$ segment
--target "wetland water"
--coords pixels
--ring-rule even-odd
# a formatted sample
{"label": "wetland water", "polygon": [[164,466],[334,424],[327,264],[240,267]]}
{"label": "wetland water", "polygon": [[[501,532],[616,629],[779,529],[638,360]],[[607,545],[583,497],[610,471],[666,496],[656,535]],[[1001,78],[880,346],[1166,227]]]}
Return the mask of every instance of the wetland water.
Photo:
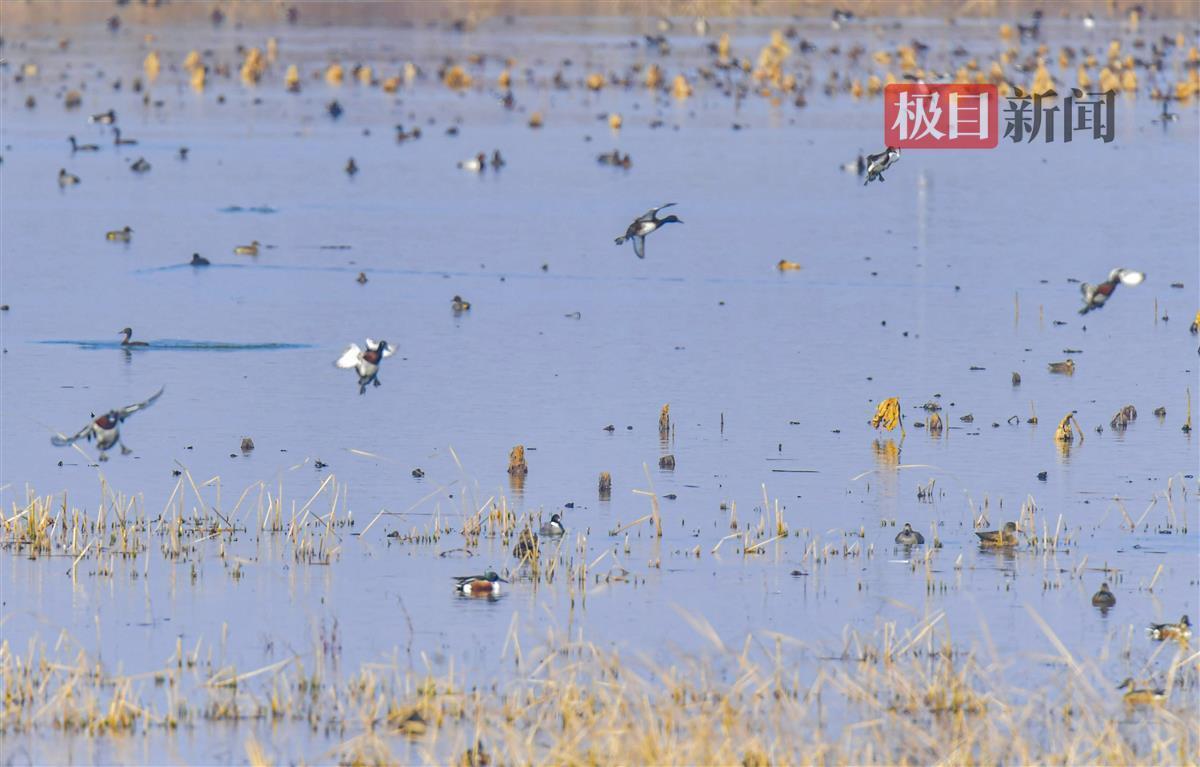
{"label": "wetland water", "polygon": [[[154,675],[194,650],[199,676],[293,663],[346,679],[366,665],[391,664],[482,686],[523,677],[512,648],[578,636],[635,664],[711,657],[714,640],[683,615],[703,619],[728,647],[779,633],[795,639],[785,663],[806,681],[861,636],[936,622],[939,640],[986,655],[1005,678],[1030,687],[1063,665],[1050,633],[1080,662],[1117,719],[1123,716],[1117,682],[1129,676],[1165,684],[1175,650],[1146,640],[1143,626],[1197,614],[1197,438],[1180,430],[1197,389],[1197,339],[1187,328],[1199,307],[1200,179],[1196,101],[1173,104],[1180,120],[1160,127],[1146,72],[1140,96],[1117,97],[1117,141],[1010,145],[987,151],[906,152],[885,183],[868,185],[838,166],[880,146],[881,103],[821,90],[832,68],[854,78],[885,70],[844,54],[855,43],[872,52],[926,39],[928,66],[949,67],[958,43],[986,62],[1004,50],[995,22],[870,22],[835,33],[826,21],[716,20],[708,38],[673,32],[669,57],[644,48],[641,22],[617,19],[487,21],[466,35],[438,29],[161,27],[147,46],[140,30],[33,26],[6,31],[2,118],[2,401],[1,484],[8,546],[0,551],[4,642],[19,656],[40,643],[55,658],[85,653],[161,707]],[[243,762],[252,736],[275,761],[327,762],[354,730],[201,715],[175,731],[147,725],[117,737],[7,724],[1,763]],[[805,108],[753,96],[736,103],[694,72],[710,63],[706,45],[728,31],[735,54],[753,59],[773,29],[791,24],[818,49],[788,60],[810,83]],[[121,493],[146,520],[139,557],[117,556],[112,539],[59,538],[39,557],[14,542],[30,491],[94,516]],[[559,572],[530,578],[493,522],[464,537],[477,510],[495,506],[540,520],[561,512],[568,535],[541,548]],[[132,454],[99,464],[49,438],[166,386],[162,400],[121,425]],[[694,79],[687,101],[637,86],[588,91],[583,77],[652,63]],[[384,338],[397,349],[365,396],[333,359],[363,337]],[[672,200],[683,223],[648,237],[645,261],[611,242],[640,211]],[[975,521],[984,509],[989,528],[1020,517],[1028,535],[1059,540],[997,553],[977,546]],[[1145,271],[1144,284],[1119,288],[1104,309],[1080,317],[1079,281],[1099,282],[1116,266]],[[237,81],[238,45],[261,46],[277,36],[280,56],[254,88]],[[424,75],[392,95],[354,82],[348,67],[359,61],[390,77],[412,60]],[[451,578],[493,567],[512,581],[491,601],[454,595]],[[1088,36],[1062,21],[1053,44],[1095,49],[1139,37],[1117,22]],[[195,92],[179,65],[194,48],[234,67]],[[1173,678],[1172,711],[1197,709],[1195,656]],[[900,397],[907,436],[867,426],[878,401]],[[453,747],[392,739],[397,760],[453,760]],[[455,94],[435,75],[444,55],[463,61],[478,86]],[[119,147],[86,116],[112,108],[136,146]],[[235,533],[197,526],[176,549],[165,531],[179,518],[224,521]],[[508,163],[499,171],[465,173],[455,163],[498,148]],[[1067,449],[1055,442],[1055,424],[1075,410],[1085,438]],[[942,548],[905,550],[892,542],[905,521]],[[516,110],[503,109],[494,82],[512,56]],[[130,88],[152,46],[164,65],[142,94]],[[517,483],[505,472],[510,447],[524,444],[530,473]],[[825,736],[836,743],[859,714],[835,706]],[[597,165],[595,155],[616,147],[633,157],[629,171]],[[662,539],[647,522],[609,534],[651,512],[650,489],[660,496]],[[942,436],[916,426],[929,400],[941,404]],[[1107,578],[1118,604],[1103,614],[1089,600]],[[335,58],[347,66],[346,83],[333,87],[318,75]],[[1144,21],[1140,36],[1174,35],[1186,24]],[[282,531],[272,529],[264,498],[282,493]],[[285,92],[282,72],[294,62],[304,74],[300,93]],[[1140,416],[1122,433],[1108,421],[1128,403]],[[127,325],[150,347],[122,350],[117,331]],[[1162,83],[1181,78],[1184,50],[1174,50]],[[82,87],[83,106],[64,110],[60,91]],[[422,127],[422,138],[398,144],[394,125]],[[737,664],[717,654],[714,675],[736,679]],[[612,499],[597,500],[599,472],[612,472]],[[1051,375],[1047,363],[1074,358],[1074,375]],[[674,428],[662,438],[656,418],[667,402]],[[129,225],[132,242],[107,242],[103,233]],[[776,503],[789,535],[742,553],[776,534]],[[254,239],[265,244],[255,258],[231,252]],[[56,184],[59,167],[82,177],[74,188]],[[66,135],[102,149],[71,154]],[[25,61],[38,64],[37,76],[13,79]],[[471,300],[469,312],[450,311],[455,293]],[[213,265],[183,267],[196,251]],[[560,69],[571,87],[547,84]]]}

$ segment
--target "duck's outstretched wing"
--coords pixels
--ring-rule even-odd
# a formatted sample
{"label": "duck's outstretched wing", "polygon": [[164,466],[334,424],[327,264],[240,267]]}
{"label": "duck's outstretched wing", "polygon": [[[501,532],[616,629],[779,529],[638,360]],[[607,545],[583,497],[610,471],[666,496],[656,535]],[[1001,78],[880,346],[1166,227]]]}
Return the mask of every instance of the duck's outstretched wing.
{"label": "duck's outstretched wing", "polygon": [[[366,342],[367,349],[372,350],[376,350],[379,346],[379,342],[367,337]],[[383,357],[391,357],[395,352],[395,347],[390,345],[383,351]]]}
{"label": "duck's outstretched wing", "polygon": [[118,420],[123,421],[134,413],[147,408],[156,402],[162,395],[166,388],[161,386],[160,390],[145,401],[131,405],[116,411]]}
{"label": "duck's outstretched wing", "polygon": [[677,205],[673,202],[672,202],[651,209],[634,221],[637,222],[654,220],[658,211]]}
{"label": "duck's outstretched wing", "polygon": [[357,366],[363,351],[356,343],[351,343],[334,363],[336,367],[346,369],[353,368]]}
{"label": "duck's outstretched wing", "polygon": [[91,437],[93,424],[90,422],[77,433],[69,438],[61,434],[56,434],[52,436],[51,441],[53,445],[61,447],[69,446],[78,440]]}
{"label": "duck's outstretched wing", "polygon": [[632,239],[635,253],[638,258],[645,259],[645,253],[644,248],[645,240],[644,236],[639,235],[635,235]]}

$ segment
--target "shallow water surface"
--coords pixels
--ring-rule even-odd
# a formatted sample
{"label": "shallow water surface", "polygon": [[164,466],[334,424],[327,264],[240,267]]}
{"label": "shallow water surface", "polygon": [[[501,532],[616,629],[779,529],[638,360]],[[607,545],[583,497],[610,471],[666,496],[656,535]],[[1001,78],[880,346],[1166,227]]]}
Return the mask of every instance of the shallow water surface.
{"label": "shallow water surface", "polygon": [[[4,637],[15,649],[60,635],[131,675],[160,669],[181,644],[218,664],[256,670],[296,653],[310,662],[332,643],[342,670],[391,658],[484,681],[510,672],[509,631],[534,644],[553,630],[664,661],[709,647],[680,613],[703,617],[728,644],[768,630],[834,649],[889,622],[908,626],[938,613],[954,643],[1037,659],[1055,652],[1035,613],[1076,656],[1097,662],[1111,680],[1156,673],[1142,625],[1197,614],[1197,442],[1180,428],[1197,387],[1197,340],[1186,328],[1197,309],[1200,179],[1196,103],[1175,105],[1181,119],[1164,131],[1148,98],[1118,100],[1118,141],[1015,145],[981,152],[907,152],[882,184],[864,185],[838,166],[879,144],[879,102],[809,91],[807,107],[730,100],[708,87],[682,104],[635,89],[565,90],[515,85],[519,110],[504,111],[489,87],[459,97],[429,79],[397,94],[306,79],[301,94],[284,93],[279,64],[256,90],[223,78],[194,94],[181,73],[165,71],[148,90],[165,105],[149,108],[127,87],[145,52],[134,39],[80,32],[61,54],[53,30],[33,30],[5,42],[10,61],[39,60],[40,78],[3,87],[3,369],[0,485],[7,519],[25,507],[27,487],[94,513],[104,499],[99,478],[154,519],[221,511],[241,531],[164,560],[156,537],[141,560],[85,561],[67,578],[71,556],[30,559],[13,549],[0,551]],[[525,58],[542,79],[568,54],[571,77],[627,63],[635,27],[609,20],[524,20],[459,36],[421,30],[160,30],[156,44],[167,61],[206,45],[223,53],[279,35],[282,61],[319,70],[333,49],[391,72],[410,57],[432,72],[445,49]],[[215,724],[116,744],[36,735],[6,739],[4,762],[242,761],[230,742],[253,726]],[[590,566],[584,590],[567,576],[532,583],[499,537],[463,538],[466,519],[492,502],[517,512],[561,513],[568,529],[558,561]],[[48,439],[166,385],[165,397],[121,428],[132,453],[98,465]],[[283,496],[283,525],[318,492],[312,514],[351,513],[355,523],[330,532],[326,561],[301,561],[259,513],[266,493]],[[346,344],[382,337],[398,349],[363,397],[352,373],[332,366]],[[641,210],[673,200],[683,223],[650,236],[645,261],[611,242]],[[980,549],[973,530],[1017,519],[1027,500],[1026,534],[1060,539],[1057,548]],[[1144,285],[1119,288],[1105,309],[1080,317],[1078,280],[1098,282],[1118,265],[1147,272]],[[511,579],[496,601],[454,596],[449,578],[491,566]],[[289,726],[262,737],[284,754],[322,754],[337,738]],[[907,434],[873,432],[867,423],[879,400],[899,396]],[[117,148],[85,115],[112,107],[138,146]],[[904,521],[943,545],[930,558],[892,543]],[[454,163],[499,147],[508,166],[475,177]],[[60,77],[88,85],[82,109],[66,112],[54,98]],[[754,52],[772,25],[762,19],[732,30],[735,47]],[[698,67],[705,41],[680,36],[671,66]],[[1085,433],[1070,449],[1055,444],[1055,424],[1073,410]],[[652,510],[641,490],[659,494],[664,536],[645,523],[608,535]],[[631,171],[597,166],[594,155],[617,146],[634,157]],[[774,536],[776,503],[789,534],[745,555],[734,526],[758,543]],[[512,482],[505,459],[514,444],[526,446],[529,477]],[[907,40],[906,31],[871,30],[860,41],[871,49]],[[990,30],[964,28],[966,44],[990,53],[999,45]],[[1106,577],[1119,602],[1103,614],[1089,600]],[[918,427],[928,401],[940,403],[943,435]],[[122,350],[116,331],[127,324],[152,348]],[[93,155],[70,155],[67,134],[104,145]],[[1108,421],[1128,403],[1140,417],[1122,433]],[[397,145],[394,124],[422,125],[422,139]],[[832,44],[827,22],[802,30],[820,46]],[[65,191],[54,183],[59,166],[84,179]],[[130,225],[130,244],[105,242],[104,231]],[[611,500],[596,498],[599,472],[613,474]],[[445,527],[434,542],[387,537]],[[1047,363],[1074,358],[1074,376],[1051,375]],[[234,245],[265,242],[258,257],[232,255]],[[656,417],[667,402],[674,428],[660,437]],[[816,650],[796,656],[803,674],[820,666]],[[813,58],[814,83],[837,61]],[[323,106],[336,97],[346,113],[334,122]],[[126,167],[141,155],[153,165],[143,176]],[[525,127],[532,110],[547,114],[540,131]],[[209,268],[184,266],[194,251],[212,260]],[[470,312],[451,312],[453,294],[471,300]],[[619,133],[596,116],[624,114]],[[800,262],[800,272],[775,271],[781,258]],[[352,155],[362,171],[350,179],[341,169]],[[596,580],[620,566],[631,580]],[[1016,679],[1039,671],[1013,663]]]}

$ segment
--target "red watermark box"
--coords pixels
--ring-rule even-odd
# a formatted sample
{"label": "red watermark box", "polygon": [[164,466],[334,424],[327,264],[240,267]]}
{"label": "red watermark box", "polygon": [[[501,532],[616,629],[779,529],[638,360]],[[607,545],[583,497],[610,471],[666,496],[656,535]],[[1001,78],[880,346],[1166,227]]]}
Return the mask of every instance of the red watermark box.
{"label": "red watermark box", "polygon": [[942,84],[914,83],[887,84],[884,93],[884,121],[886,146],[904,149],[989,149],[998,146],[998,91],[995,85],[958,83]]}

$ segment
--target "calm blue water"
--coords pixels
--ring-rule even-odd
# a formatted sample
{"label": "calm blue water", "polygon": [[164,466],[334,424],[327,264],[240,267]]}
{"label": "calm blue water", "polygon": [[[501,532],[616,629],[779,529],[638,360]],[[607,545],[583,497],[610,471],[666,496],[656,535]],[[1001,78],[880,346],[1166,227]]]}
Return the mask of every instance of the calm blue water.
{"label": "calm blue water", "polygon": [[[388,657],[409,642],[442,672],[452,664],[483,681],[508,671],[498,654],[514,615],[526,643],[553,629],[578,631],[600,644],[663,657],[706,648],[672,608],[703,615],[731,645],[765,629],[840,648],[845,625],[862,632],[945,610],[947,632],[966,648],[989,642],[1018,657],[1050,650],[1025,608],[1033,607],[1080,658],[1097,658],[1131,627],[1197,613],[1197,441],[1180,430],[1200,359],[1188,325],[1199,306],[1200,178],[1196,105],[1174,105],[1181,121],[1161,130],[1149,99],[1120,99],[1116,143],[1029,144],[975,152],[906,152],[885,183],[866,187],[838,166],[880,143],[880,105],[820,93],[835,56],[811,53],[807,108],[728,99],[702,84],[685,104],[625,89],[559,91],[520,82],[512,113],[495,101],[496,60],[475,75],[488,86],[460,97],[435,84],[437,53],[515,55],[544,84],[565,55],[572,82],[595,68],[659,61],[670,74],[702,63],[703,40],[681,35],[670,59],[628,49],[631,28],[595,21],[493,25],[467,36],[368,30],[281,30],[281,60],[315,72],[332,56],[370,61],[384,77],[414,56],[430,76],[397,95],[305,78],[302,94],[285,94],[279,64],[257,90],[219,78],[201,95],[167,70],[149,90],[162,108],[144,107],[128,85],[145,54],[137,34],[78,33],[68,53],[55,52],[55,29],[13,36],[5,47],[10,62],[38,61],[42,75],[0,93],[3,120],[2,355],[0,485],[8,517],[29,487],[95,510],[99,475],[158,515],[185,465],[199,481],[219,475],[223,510],[257,481],[301,505],[333,473],[360,530],[381,510],[391,511],[364,536],[342,529],[331,566],[296,565],[272,536],[247,533],[227,546],[250,562],[235,581],[208,543],[187,563],[166,563],[152,546],[151,578],[132,580],[143,564],[117,562],[115,576],[62,577],[67,561],[0,554],[4,636],[15,648],[65,632],[129,674],[161,668],[181,641],[215,646],[229,623],[221,658],[246,670],[310,648],[312,636],[337,621],[344,669]],[[485,537],[469,559],[437,556],[464,543],[456,532],[431,545],[395,544],[385,533],[429,526],[436,512],[457,530],[467,514],[501,494],[518,510],[561,511],[580,560],[633,570],[638,584],[610,584],[574,601],[566,583],[517,583],[496,603],[455,598],[449,576],[516,565],[506,547]],[[6,761],[240,761],[222,728],[201,728],[178,741],[131,750],[86,743],[51,748],[36,738],[5,744]],[[976,547],[971,510],[988,500],[992,526],[1014,518],[1029,495],[1052,534],[1060,517],[1075,544],[1053,555],[995,556]],[[165,384],[165,397],[122,428],[133,454],[96,467],[48,438],[83,426],[91,414],[138,401]],[[235,44],[262,44],[271,30],[159,30],[158,48],[176,65],[195,46],[233,62]],[[744,558],[727,535],[731,501],[742,524],[757,525],[765,487],[795,535]],[[881,520],[907,522],[944,543],[932,566],[948,590],[930,594]],[[365,397],[333,359],[366,336],[398,347]],[[642,210],[673,200],[684,223],[651,236],[645,261],[611,242]],[[1119,265],[1148,273],[1141,287],[1120,287],[1105,309],[1080,318],[1079,280],[1098,282]],[[648,513],[646,465],[664,506],[665,538],[635,527],[628,552],[607,531]],[[1088,602],[1103,575],[1069,576],[1085,565],[1116,568],[1117,608],[1102,616]],[[874,433],[867,424],[879,399],[900,397],[908,435]],[[112,107],[135,146],[117,149],[85,116]],[[874,556],[802,560],[812,540],[874,548]],[[1065,454],[1053,442],[1055,423],[1074,410],[1087,438]],[[455,162],[499,147],[508,166],[476,177]],[[525,444],[530,473],[521,490],[508,486],[507,452]],[[937,394],[949,430],[939,439],[914,426]],[[767,37],[765,22],[734,35],[735,53],[752,57]],[[1161,535],[1171,477],[1175,512],[1187,518],[1189,534]],[[985,60],[1001,45],[991,30],[970,29],[966,41]],[[862,33],[868,51],[912,38],[905,29]],[[1140,668],[1152,649],[1135,639],[1135,655],[1112,668],[1113,682]],[[594,155],[617,147],[634,158],[629,172],[597,165]],[[1140,417],[1123,435],[1107,428],[1113,413],[1132,402]],[[53,93],[86,83],[83,108],[66,112]],[[117,344],[124,325],[153,347],[128,353]],[[655,419],[670,402],[675,435],[661,443]],[[103,144],[102,151],[71,156],[66,135]],[[1136,520],[1160,496],[1137,531],[1125,531],[1115,497]],[[423,127],[422,139],[397,145],[394,124]],[[941,50],[955,44],[933,23],[917,26]],[[596,500],[598,472],[613,473],[612,501]],[[1046,364],[1072,356],[1074,376],[1050,375]],[[133,227],[131,244],[105,242],[105,230]],[[60,166],[84,179],[75,189],[56,186]],[[936,478],[935,502],[919,503],[915,488]],[[254,239],[267,245],[256,258],[231,252]],[[626,118],[619,134],[597,117],[613,110]],[[879,457],[893,439],[903,470]],[[473,303],[458,317],[448,304],[456,293]],[[333,122],[323,106],[336,97],[346,114]],[[183,267],[195,251],[212,260],[210,268]],[[126,166],[144,155],[153,170],[135,175]],[[830,30],[811,25],[809,38],[830,45]],[[539,132],[524,125],[534,109],[547,117]],[[774,270],[783,257],[803,264],[799,273]],[[676,457],[674,472],[655,468],[664,452]],[[341,170],[352,155],[362,171],[351,180]],[[267,206],[272,214],[221,210]]]}

